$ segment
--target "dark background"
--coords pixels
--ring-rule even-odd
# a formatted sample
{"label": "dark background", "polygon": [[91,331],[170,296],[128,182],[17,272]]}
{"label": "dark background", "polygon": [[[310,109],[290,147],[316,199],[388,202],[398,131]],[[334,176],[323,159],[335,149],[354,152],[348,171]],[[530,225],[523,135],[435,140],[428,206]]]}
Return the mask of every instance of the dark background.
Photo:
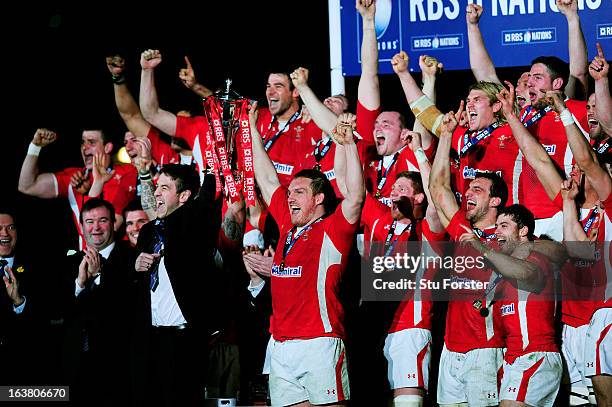
{"label": "dark background", "polygon": [[[243,95],[265,103],[265,85],[268,71],[304,66],[310,69],[310,84],[322,99],[330,94],[327,1],[295,2],[273,0],[262,2],[200,2],[193,4],[163,2],[158,6],[151,2],[139,4],[101,3],[69,5],[19,3],[4,11],[3,90],[4,128],[0,137],[0,188],[2,195],[0,204],[17,206],[20,217],[20,239],[27,239],[44,251],[63,250],[77,242],[68,206],[63,200],[41,200],[24,196],[16,191],[20,167],[35,130],[42,126],[58,132],[59,140],[43,150],[39,160],[41,172],[54,171],[70,166],[82,166],[79,146],[82,127],[104,127],[120,147],[125,128],[115,108],[112,83],[104,60],[105,56],[119,53],[126,58],[128,85],[137,99],[140,73],[140,52],[148,48],[161,49],[163,61],[155,73],[161,108],[171,111],[199,108],[199,99],[184,87],[178,78],[178,70],[184,66],[183,56],[189,56],[199,81],[213,90],[220,87],[227,76],[233,79],[233,87]],[[438,82],[438,104],[444,110],[454,108],[473,80],[470,71],[444,72]],[[383,109],[404,111],[411,118],[398,79],[393,75],[381,76]],[[358,78],[346,78],[346,91],[354,110]],[[504,69],[499,75],[515,81],[522,69]]]}

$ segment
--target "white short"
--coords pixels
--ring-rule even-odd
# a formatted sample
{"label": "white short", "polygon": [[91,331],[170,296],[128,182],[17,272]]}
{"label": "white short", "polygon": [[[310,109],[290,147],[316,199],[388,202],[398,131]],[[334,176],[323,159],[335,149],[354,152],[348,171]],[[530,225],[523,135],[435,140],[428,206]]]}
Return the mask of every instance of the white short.
{"label": "white short", "polygon": [[503,362],[503,348],[491,348],[475,349],[465,353],[451,352],[444,346],[440,360],[437,394],[437,400],[439,404],[448,404],[467,403],[471,406],[495,406],[499,404],[498,393],[497,376]]}
{"label": "white short", "polygon": [[275,341],[271,354],[271,368],[269,380],[270,393],[273,406],[286,406],[308,400],[312,404],[323,404],[336,403],[350,398],[350,394],[346,355],[343,341],[339,338],[321,337],[304,340]]}
{"label": "white short", "polygon": [[567,378],[571,387],[585,388],[592,387],[591,380],[585,377],[584,373],[584,359],[586,332],[589,325],[583,325],[579,327],[575,328],[564,323],[562,334],[562,354],[565,364]]}
{"label": "white short", "polygon": [[428,390],[429,370],[431,355],[430,344],[431,346],[431,331],[419,328],[411,328],[391,333],[386,336],[384,347],[384,354],[388,362],[388,379],[392,389],[411,387],[416,387]]}
{"label": "white short", "polygon": [[504,362],[503,373],[500,390],[500,400],[510,400],[522,402],[532,406],[536,406],[549,407],[553,405],[560,386],[563,368],[561,355],[557,352],[532,352],[525,355],[517,357],[512,364]]}
{"label": "white short", "polygon": [[604,374],[612,375],[612,308],[601,308],[594,313],[592,317],[586,333],[585,345],[584,362],[585,366],[584,371],[586,377]]}
{"label": "white short", "polygon": [[563,212],[559,210],[556,214],[549,218],[535,219],[535,226],[534,235],[539,237],[540,235],[545,234],[554,240],[560,242],[563,240]]}
{"label": "white short", "polygon": [[267,344],[265,356],[264,363],[262,370],[262,374],[270,374],[271,354],[275,342],[272,336],[271,334],[269,340]]}

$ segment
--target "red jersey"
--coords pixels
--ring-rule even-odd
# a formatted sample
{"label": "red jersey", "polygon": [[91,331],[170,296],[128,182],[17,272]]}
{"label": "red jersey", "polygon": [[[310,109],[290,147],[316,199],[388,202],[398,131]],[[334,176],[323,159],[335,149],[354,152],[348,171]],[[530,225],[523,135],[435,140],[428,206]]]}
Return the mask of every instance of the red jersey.
{"label": "red jersey", "polygon": [[[126,205],[136,197],[137,170],[131,165],[125,164],[117,164],[112,167],[115,172],[114,176],[109,181],[104,184],[102,191],[99,197],[111,203],[114,207],[116,214],[121,214]],[[69,202],[79,237],[79,247],[83,250],[86,246],[79,220],[82,205],[90,198],[86,195],[82,195],[73,188],[70,182],[71,177],[74,173],[83,171],[82,168],[71,167],[53,174],[55,179],[56,188],[56,196],[60,198],[67,198]],[[88,171],[89,180],[93,183],[93,177],[90,171]]]}
{"label": "red jersey", "polygon": [[[412,171],[419,172],[419,168],[413,151],[407,146],[405,146],[394,154],[390,156],[386,156],[366,164],[364,175],[367,190],[369,191],[382,202],[390,207],[391,204],[390,197],[392,186],[395,182],[398,174],[404,171]],[[435,154],[435,148],[436,144],[433,139],[431,145],[425,153],[430,161]]]}
{"label": "red jersey", "polygon": [[272,319],[272,332],[275,340],[304,339],[326,336],[344,338],[343,318],[344,312],[339,299],[339,285],[342,275],[346,269],[349,252],[359,223],[350,224],[343,215],[341,205],[331,214],[298,231],[292,225],[286,196],[287,190],[283,187],[278,187],[273,195],[268,210],[279,226],[280,236],[273,262],[271,277],[271,287],[273,312]]}
{"label": "red jersey", "polygon": [[[273,163],[277,172],[279,181],[283,186],[287,187],[295,174],[305,167],[303,165],[304,158],[314,147],[321,138],[322,133],[313,120],[306,124],[302,123],[301,115],[301,111],[296,112],[295,115],[286,122],[279,126],[279,122],[276,117],[272,116],[270,112],[267,108],[260,108],[257,123],[257,127],[263,139],[264,147]],[[331,158],[333,162],[333,155]]]}
{"label": "red jersey", "polygon": [[527,260],[539,266],[545,282],[544,288],[538,293],[526,291],[518,288],[515,281],[503,279],[498,288],[501,293],[501,298],[494,306],[494,312],[500,314],[506,338],[506,351],[504,357],[507,362],[512,364],[517,357],[533,352],[558,352],[558,348],[555,342],[555,307],[554,280],[549,261],[544,255],[532,251]]}
{"label": "red jersey", "polygon": [[[481,316],[479,310],[474,308],[474,301],[481,300],[484,308],[486,295],[486,305],[488,305],[493,296],[494,292],[483,290],[451,289],[446,321],[445,344],[449,351],[464,353],[474,349],[487,348],[499,348],[504,347],[503,332],[499,314],[489,311],[486,317]],[[462,273],[452,272],[451,281],[461,284],[484,283],[492,284],[496,279],[496,274],[489,268],[475,268],[466,268]],[[466,232],[461,225],[472,228],[463,210],[459,210],[452,218],[446,230],[453,241],[458,241],[459,237]],[[482,254],[466,246],[455,249],[455,258],[469,256],[475,259]],[[482,241],[491,241],[496,238],[494,225],[482,231],[478,231]]]}
{"label": "red jersey", "polygon": [[[598,309],[606,307],[612,307],[612,279],[612,255],[610,245],[612,238],[612,195],[603,204],[603,208],[580,209],[580,222],[588,237],[592,233],[597,233],[597,240],[596,255],[600,260],[592,261],[577,259],[572,259],[565,264],[561,270],[562,302],[562,322],[573,327],[579,327],[590,323],[591,316]],[[562,200],[560,192],[553,202],[558,208],[562,208]]]}
{"label": "red jersey", "polygon": [[[544,114],[539,120],[535,120],[539,112],[527,105],[521,112],[520,117],[530,132],[544,147],[555,164],[567,174],[571,171],[573,162],[573,155],[569,147],[564,126],[558,114],[552,110]],[[523,157],[519,197],[522,204],[532,211],[536,219],[550,218],[559,211],[558,207],[550,200],[536,173]],[[578,126],[586,137],[588,137],[588,124],[586,106],[586,102],[569,99],[564,102],[573,115]]]}
{"label": "red jersey", "polygon": [[459,168],[454,172],[457,191],[463,196],[467,190],[470,183],[477,173],[492,172],[501,176],[508,187],[508,204],[518,203],[519,181],[522,162],[520,152],[509,125],[505,123],[500,125],[495,124],[488,128],[477,132],[468,133],[467,129],[458,126],[452,136],[452,148],[456,149],[459,160]]}
{"label": "red jersey", "polygon": [[[446,232],[435,233],[430,230],[428,222],[424,220],[418,221],[414,224],[402,224],[394,221],[388,207],[367,194],[366,201],[362,213],[362,223],[366,240],[366,252],[369,257],[373,242],[385,248],[387,240],[392,248],[390,253],[376,253],[380,255],[393,256],[402,252],[402,246],[400,242],[414,241],[427,242],[435,242],[445,240]],[[432,303],[430,293],[426,290],[422,290],[420,283],[423,279],[432,280],[434,276],[434,269],[421,268],[414,275],[416,286],[415,290],[408,290],[405,297],[399,304],[389,329],[389,333],[411,328],[431,329]],[[430,250],[433,246],[421,247],[418,253],[427,252],[432,255]]]}
{"label": "red jersey", "polygon": [[[206,168],[207,133],[211,130],[210,129],[207,119],[203,116],[186,117],[184,116],[177,116],[176,127],[176,136],[182,138],[187,142],[191,149],[193,154],[192,158],[196,163],[197,168],[202,169]],[[203,178],[203,172],[199,171],[201,182]]]}
{"label": "red jersey", "polygon": [[158,167],[168,164],[176,164],[180,163],[180,155],[172,149],[169,143],[163,141],[160,134],[159,130],[152,126],[151,126],[147,136],[151,143],[151,155]]}
{"label": "red jersey", "polygon": [[[343,197],[338,187],[335,173],[334,164],[336,149],[336,145],[329,136],[323,134],[322,138],[307,150],[302,162],[302,169],[315,168],[321,171],[331,183],[338,198],[342,199]],[[355,141],[362,164],[370,152],[368,151],[374,146],[363,139],[356,139]]]}
{"label": "red jersey", "polygon": [[[360,152],[360,156],[365,167],[364,174],[367,190],[388,206],[391,204],[389,197],[391,192],[391,188],[396,179],[396,175],[400,172],[405,171],[414,171],[419,172],[419,167],[413,152],[406,146],[395,154],[389,156],[383,157],[378,156],[376,152],[374,134],[376,119],[381,112],[380,109],[373,110],[369,110],[358,102],[357,105],[357,132],[362,136],[362,140],[365,144]],[[437,139],[434,138],[430,146],[425,152],[429,160],[433,160]]]}

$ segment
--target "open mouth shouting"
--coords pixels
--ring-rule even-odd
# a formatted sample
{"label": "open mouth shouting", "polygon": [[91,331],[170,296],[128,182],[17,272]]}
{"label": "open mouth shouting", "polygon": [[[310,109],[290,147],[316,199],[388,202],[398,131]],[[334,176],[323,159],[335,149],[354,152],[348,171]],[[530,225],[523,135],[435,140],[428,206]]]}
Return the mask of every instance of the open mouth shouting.
{"label": "open mouth shouting", "polygon": [[476,201],[467,199],[469,200],[466,201],[466,209],[468,212],[476,208],[477,204]]}

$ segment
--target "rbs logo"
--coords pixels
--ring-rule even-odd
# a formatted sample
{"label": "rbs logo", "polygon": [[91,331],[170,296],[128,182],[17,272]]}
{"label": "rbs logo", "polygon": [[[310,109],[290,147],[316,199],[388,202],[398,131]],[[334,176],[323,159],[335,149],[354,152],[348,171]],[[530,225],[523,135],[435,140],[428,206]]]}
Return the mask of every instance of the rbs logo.
{"label": "rbs logo", "polygon": [[552,27],[551,28],[533,29],[528,29],[508,30],[502,31],[502,45],[526,45],[531,43],[536,44],[554,42],[556,42],[556,28]]}

